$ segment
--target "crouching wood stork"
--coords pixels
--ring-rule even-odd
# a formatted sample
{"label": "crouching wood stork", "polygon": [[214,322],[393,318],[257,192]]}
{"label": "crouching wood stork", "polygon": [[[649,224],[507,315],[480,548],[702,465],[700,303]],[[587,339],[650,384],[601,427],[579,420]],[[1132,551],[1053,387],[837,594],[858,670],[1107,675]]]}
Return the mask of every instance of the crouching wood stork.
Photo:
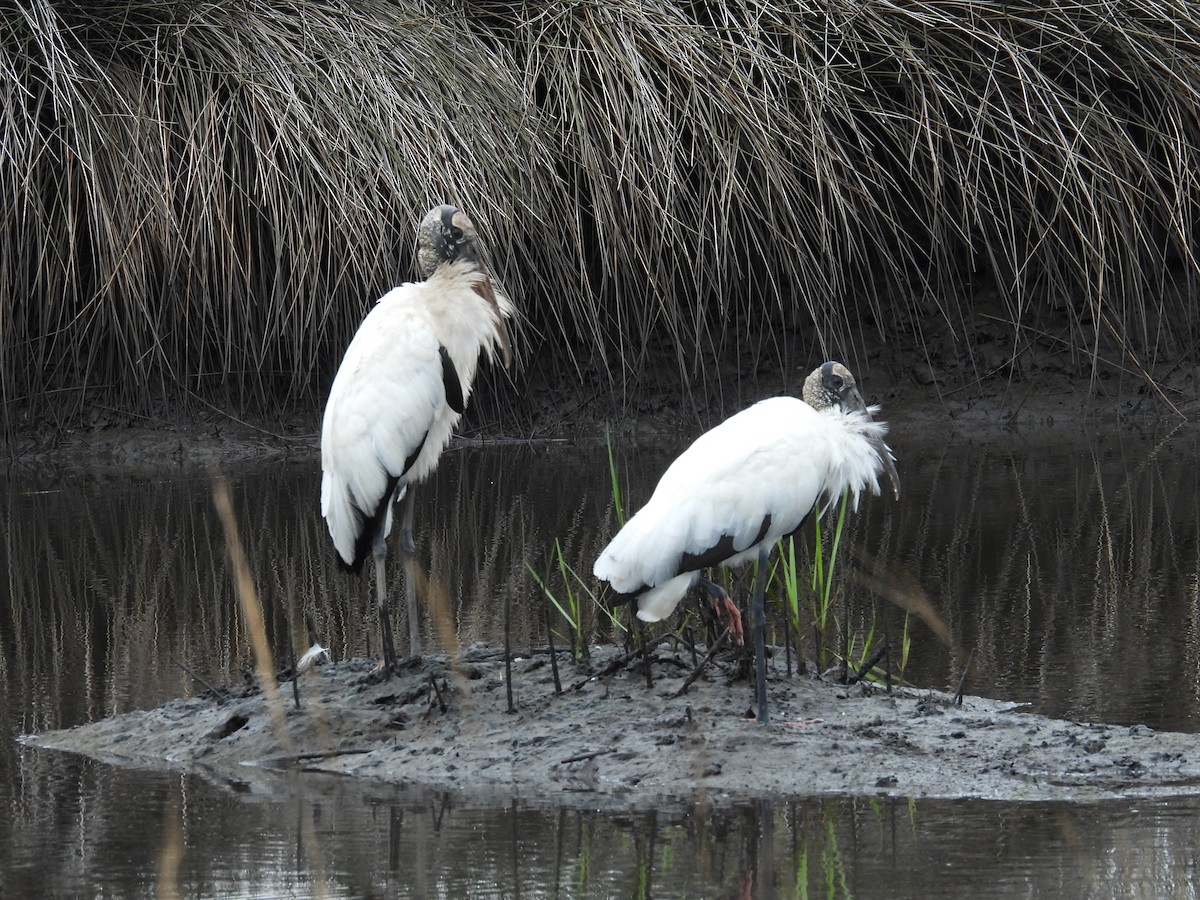
{"label": "crouching wood stork", "polygon": [[475,227],[466,214],[452,206],[442,205],[429,210],[418,227],[418,267],[423,281],[403,284],[382,296],[364,319],[347,348],[333,382],[324,413],[321,436],[321,508],[341,564],[360,572],[368,553],[373,557],[385,669],[390,674],[396,663],[385,574],[386,541],[393,524],[393,503],[403,499],[401,540],[406,562],[410,654],[420,657],[417,604],[410,563],[416,548],[412,533],[414,486],[433,471],[468,401],[479,358],[501,356],[507,367],[512,361],[506,321],[515,311],[508,298],[494,290],[482,259]]}
{"label": "crouching wood stork", "polygon": [[879,475],[886,470],[898,500],[899,483],[891,450],[883,440],[888,426],[871,418],[878,408],[865,406],[850,370],[839,362],[825,362],[805,379],[802,399],[784,396],[762,400],[700,436],[666,469],[647,504],[631,518],[598,557],[593,572],[619,595],[636,603],[638,619],[656,623],[670,615],[692,586],[701,585],[740,643],[740,612],[723,589],[701,577],[701,570],[711,566],[734,566],[755,559],[759,564],[752,604],[755,645],[758,721],[766,722],[764,590],[768,555],[779,539],[797,530],[815,509],[818,516],[846,491],[851,493],[855,510],[862,490],[880,493]]}

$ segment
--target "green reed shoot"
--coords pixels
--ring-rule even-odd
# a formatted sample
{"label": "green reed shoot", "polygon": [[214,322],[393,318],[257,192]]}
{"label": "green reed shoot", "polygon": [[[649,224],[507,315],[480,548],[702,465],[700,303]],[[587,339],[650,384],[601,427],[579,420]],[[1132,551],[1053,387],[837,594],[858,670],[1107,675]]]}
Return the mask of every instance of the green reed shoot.
{"label": "green reed shoot", "polygon": [[877,648],[876,625],[876,619],[872,615],[872,620],[865,634],[850,633],[847,628],[845,651],[843,655],[843,660],[847,667],[857,671],[862,667],[875,652]]}
{"label": "green reed shoot", "polygon": [[[873,615],[871,624],[866,633],[860,638],[856,635],[847,634],[847,646],[843,658],[848,667],[856,671],[861,670],[868,660],[875,656],[879,648],[879,641],[887,641],[886,635],[876,635],[876,621]],[[912,636],[910,626],[910,614],[905,612],[899,644],[900,650],[896,671],[885,672],[876,664],[862,676],[865,681],[881,681],[887,676],[894,682],[903,682],[906,668],[911,657]]]}
{"label": "green reed shoot", "polygon": [[[525,567],[546,597],[567,623],[571,633],[572,658],[577,661],[588,657],[588,646],[584,624],[585,600],[600,611],[614,629],[624,632],[628,630],[616,612],[595,595],[588,583],[568,562],[560,541],[556,538],[553,546],[551,565],[557,572],[563,590],[561,597],[547,584],[549,577],[543,578],[527,560]],[[618,527],[622,526],[625,520],[620,482],[610,433],[606,428],[606,447],[611,491]]]}
{"label": "green reed shoot", "polygon": [[618,528],[623,527],[626,521],[622,499],[622,494],[619,477],[612,446],[611,433],[607,428],[605,432],[607,456],[609,470],[611,490]]}
{"label": "green reed shoot", "polygon": [[[844,494],[840,501],[831,539],[826,540],[826,530],[818,518],[814,525],[814,542],[811,560],[798,557],[795,536],[790,536],[777,542],[776,557],[768,579],[768,590],[785,614],[788,627],[796,637],[797,653],[801,643],[801,608],[806,593],[816,642],[815,658],[820,671],[839,659],[851,668],[859,669],[879,650],[880,642],[887,637],[879,632],[874,617],[865,633],[845,633],[840,651],[833,642],[833,630],[839,625],[835,607],[834,578],[846,520],[848,494]],[[909,617],[906,613],[900,644],[899,675],[901,679],[909,659],[912,641]],[[810,568],[806,591],[802,586],[802,567],[807,564]]]}
{"label": "green reed shoot", "polygon": [[[817,641],[817,664],[823,669],[828,661],[825,657],[825,648],[829,646],[830,630],[835,622],[832,608],[834,598],[833,587],[836,562],[846,519],[848,494],[842,494],[832,540],[827,556],[821,518],[813,516],[815,539],[809,579],[809,603],[813,627]],[[777,601],[784,609],[789,625],[799,639],[800,629],[801,583],[800,578],[801,564],[797,557],[794,536],[780,541],[777,547],[778,561],[769,581]]]}
{"label": "green reed shoot", "polygon": [[569,569],[563,558],[560,543],[556,538],[554,545],[554,557],[557,562],[557,567],[564,584],[564,596],[562,601],[550,588],[545,581],[527,561],[526,568],[546,597],[567,623],[570,633],[570,639],[573,660],[578,661],[586,650],[586,642],[582,636],[582,617],[578,596],[572,588],[570,580],[562,574]]}
{"label": "green reed shoot", "polygon": [[617,615],[595,595],[587,583],[567,561],[559,540],[555,538],[550,566],[557,571],[562,587],[561,597],[547,584],[548,578],[543,578],[527,560],[524,566],[546,597],[566,622],[570,631],[570,640],[572,648],[572,658],[576,661],[588,658],[587,628],[584,621],[587,601],[604,615],[612,626],[622,631],[626,630]]}
{"label": "green reed shoot", "polygon": [[768,584],[773,584],[777,573],[782,582],[781,588],[784,609],[790,627],[799,635],[800,591],[794,536],[779,540],[777,547],[777,563],[776,570],[768,581]]}
{"label": "green reed shoot", "polygon": [[814,617],[820,619],[822,635],[827,625],[831,602],[834,572],[845,521],[847,503],[849,494],[845,492],[841,498],[827,565],[823,550],[823,531],[820,518],[814,516],[815,544],[812,574],[812,586],[814,601],[818,601],[814,607]]}

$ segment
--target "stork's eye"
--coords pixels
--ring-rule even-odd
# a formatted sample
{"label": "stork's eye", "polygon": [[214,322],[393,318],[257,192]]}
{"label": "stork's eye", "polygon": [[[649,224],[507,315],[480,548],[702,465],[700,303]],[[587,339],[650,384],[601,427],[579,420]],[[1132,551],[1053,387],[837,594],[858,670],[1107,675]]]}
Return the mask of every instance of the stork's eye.
{"label": "stork's eye", "polygon": [[453,225],[450,230],[450,235],[452,239],[456,242],[460,241],[463,236],[463,230]]}
{"label": "stork's eye", "polygon": [[833,375],[831,379],[831,383],[834,388],[839,390],[844,386],[844,381],[842,377],[837,375]]}

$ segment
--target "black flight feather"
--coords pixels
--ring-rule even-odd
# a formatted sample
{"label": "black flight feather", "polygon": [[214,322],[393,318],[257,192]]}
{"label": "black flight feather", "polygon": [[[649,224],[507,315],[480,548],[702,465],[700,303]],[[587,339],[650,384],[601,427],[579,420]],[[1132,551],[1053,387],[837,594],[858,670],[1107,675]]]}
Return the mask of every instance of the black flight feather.
{"label": "black flight feather", "polygon": [[384,527],[389,506],[392,503],[398,482],[398,476],[389,476],[386,489],[373,511],[356,510],[359,516],[360,528],[354,547],[354,560],[347,564],[338,554],[338,559],[342,568],[357,573],[361,571],[367,557],[371,555],[375,538]]}
{"label": "black flight feather", "polygon": [[385,492],[373,511],[354,510],[358,515],[359,531],[354,548],[354,560],[348,564],[337,555],[340,566],[344,569],[357,573],[361,571],[367,557],[372,554],[375,539],[385,525],[388,507],[395,499],[399,478],[409,471],[419,456],[428,436],[428,431],[411,453],[405,459],[403,471],[398,475],[389,475]]}
{"label": "black flight feather", "polygon": [[460,379],[452,359],[444,346],[439,346],[439,352],[442,364],[442,374],[447,404],[456,412],[460,414],[464,413],[466,404]]}
{"label": "black flight feather", "polygon": [[[722,535],[720,539],[712,546],[698,553],[686,552],[682,554],[677,574],[695,571],[720,564],[741,551],[734,547],[734,538],[730,535]],[[768,513],[764,518],[756,535],[745,547],[753,546],[763,539],[770,527],[772,519]]]}

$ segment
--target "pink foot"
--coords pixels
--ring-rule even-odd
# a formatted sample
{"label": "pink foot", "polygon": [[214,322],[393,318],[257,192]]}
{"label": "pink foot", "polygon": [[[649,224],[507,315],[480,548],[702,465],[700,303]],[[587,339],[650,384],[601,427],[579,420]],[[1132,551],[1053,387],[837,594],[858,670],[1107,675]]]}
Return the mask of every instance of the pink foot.
{"label": "pink foot", "polygon": [[719,596],[712,598],[712,605],[717,618],[729,629],[738,647],[745,643],[740,611],[735,603],[724,592]]}

